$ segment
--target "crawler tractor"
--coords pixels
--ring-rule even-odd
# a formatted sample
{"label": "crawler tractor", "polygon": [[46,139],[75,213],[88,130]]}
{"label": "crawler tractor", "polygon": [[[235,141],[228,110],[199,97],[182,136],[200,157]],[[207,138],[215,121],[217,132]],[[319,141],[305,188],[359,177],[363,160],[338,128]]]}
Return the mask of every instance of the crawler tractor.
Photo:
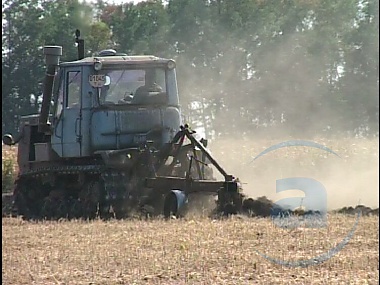
{"label": "crawler tractor", "polygon": [[[43,100],[39,114],[22,116],[19,133],[14,137],[9,134],[4,135],[3,142],[8,145],[18,144],[18,159],[19,171],[13,195],[15,213],[28,218],[62,218],[127,217],[135,213],[147,215],[163,215],[167,217],[184,215],[188,209],[210,197],[217,213],[232,214],[241,211],[244,196],[241,192],[239,182],[219,165],[207,149],[207,139],[198,140],[191,129],[182,120],[176,78],[176,63],[172,60],[147,55],[129,56],[111,49],[102,51],[92,57],[84,57],[84,42],[77,29],[78,60],[61,63],[62,46],[44,46],[43,51],[45,56],[46,70],[43,91]],[[217,182],[213,175],[213,169],[219,171],[224,178]]]}

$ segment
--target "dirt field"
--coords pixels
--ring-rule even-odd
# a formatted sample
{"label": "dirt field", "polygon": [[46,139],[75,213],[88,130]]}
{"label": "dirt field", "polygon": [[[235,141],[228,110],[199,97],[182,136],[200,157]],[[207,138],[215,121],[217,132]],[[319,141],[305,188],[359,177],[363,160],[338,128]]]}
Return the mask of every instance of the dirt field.
{"label": "dirt field", "polygon": [[[14,218],[2,218],[2,284],[377,284],[379,280],[379,231],[378,216],[360,217],[356,230],[347,245],[324,263],[303,268],[275,264],[259,254],[264,254],[269,258],[295,262],[325,254],[345,239],[355,223],[355,215],[329,214],[327,228],[314,229],[310,228],[283,229],[276,226],[270,219],[237,217],[227,220],[215,220],[198,217],[167,221],[160,220],[148,221],[132,220],[103,222],[99,220],[91,222],[70,221],[33,223]],[[360,203],[378,209],[379,197],[378,140],[371,141],[351,140],[337,142],[330,140],[314,140],[331,148],[340,155],[339,159],[322,151],[298,147],[281,149],[266,155],[253,163],[249,163],[253,157],[278,141],[256,142],[252,139],[247,141],[225,141],[211,144],[212,153],[228,172],[239,176],[244,183],[244,190],[252,197],[266,196],[273,200],[284,198],[276,196],[274,180],[294,176],[314,177],[326,186],[329,210],[347,206],[355,206]],[[3,210],[9,208],[10,197],[3,194]],[[14,150],[3,149],[3,155],[14,155]],[[301,194],[297,191],[291,195]]]}
{"label": "dirt field", "polygon": [[279,259],[287,260],[308,259],[326,252],[344,238],[354,223],[355,217],[336,215],[329,217],[329,226],[325,229],[302,229],[286,230],[275,226],[267,219],[240,218],[236,217],[226,221],[217,221],[200,217],[183,221],[136,221],[50,222],[32,223],[13,218],[2,218],[2,284],[377,284],[379,280],[379,253],[378,249],[379,233],[378,217],[364,217],[359,220],[358,228],[349,243],[334,257],[322,264],[304,268],[289,268],[274,264],[260,256],[257,251]]}

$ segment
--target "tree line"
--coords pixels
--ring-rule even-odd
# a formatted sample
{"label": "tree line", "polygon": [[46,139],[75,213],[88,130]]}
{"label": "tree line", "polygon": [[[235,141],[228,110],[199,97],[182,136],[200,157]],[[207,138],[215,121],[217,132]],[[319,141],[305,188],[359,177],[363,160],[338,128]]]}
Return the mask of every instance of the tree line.
{"label": "tree line", "polygon": [[150,54],[176,59],[181,105],[189,123],[204,128],[208,137],[271,134],[304,135],[310,134],[378,136],[379,118],[379,32],[379,0],[245,0],[232,1],[222,0],[152,0],[138,3],[110,4],[100,0],[95,3],[80,2],[76,0],[13,0],[3,2],[2,65],[2,122],[3,132],[16,132],[20,116],[38,112],[40,102],[44,72],[42,45],[63,45],[63,61],[76,59],[74,37],[75,29],[79,28],[86,43],[86,56],[90,56],[101,49],[112,48],[131,55],[140,54]]}

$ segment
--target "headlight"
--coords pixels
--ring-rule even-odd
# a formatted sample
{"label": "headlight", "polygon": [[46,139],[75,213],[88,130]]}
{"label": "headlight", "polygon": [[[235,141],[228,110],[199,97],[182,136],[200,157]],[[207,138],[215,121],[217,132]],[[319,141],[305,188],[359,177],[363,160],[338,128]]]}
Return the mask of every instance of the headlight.
{"label": "headlight", "polygon": [[168,60],[167,66],[169,70],[170,68],[170,70],[175,68],[176,64],[175,64],[174,60],[170,60],[169,62]]}
{"label": "headlight", "polygon": [[97,71],[101,70],[102,66],[102,63],[100,61],[96,61],[94,64],[94,69]]}

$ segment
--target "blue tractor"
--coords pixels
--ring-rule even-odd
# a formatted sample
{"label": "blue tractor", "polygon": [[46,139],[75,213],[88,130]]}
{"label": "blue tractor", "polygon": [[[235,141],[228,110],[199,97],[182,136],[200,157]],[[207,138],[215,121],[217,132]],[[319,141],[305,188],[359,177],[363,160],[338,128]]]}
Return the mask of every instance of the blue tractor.
{"label": "blue tractor", "polygon": [[[116,216],[122,218],[137,213],[166,216],[179,215],[191,206],[191,197],[213,196],[216,211],[230,214],[239,212],[242,207],[243,198],[237,179],[226,173],[209,153],[206,140],[196,140],[194,133],[182,120],[176,77],[176,65],[174,60],[145,55],[132,57],[112,50],[104,50],[92,57],[84,57],[84,43],[77,30],[78,59],[70,62],[60,62],[62,46],[45,46],[43,50],[45,57],[46,69],[41,110],[39,114],[21,117],[20,131],[14,139],[9,133],[3,137],[3,142],[8,145],[18,144],[18,159],[19,171],[13,195],[15,213],[28,218],[87,218]],[[224,176],[224,181],[217,181],[213,178],[212,165]]]}

